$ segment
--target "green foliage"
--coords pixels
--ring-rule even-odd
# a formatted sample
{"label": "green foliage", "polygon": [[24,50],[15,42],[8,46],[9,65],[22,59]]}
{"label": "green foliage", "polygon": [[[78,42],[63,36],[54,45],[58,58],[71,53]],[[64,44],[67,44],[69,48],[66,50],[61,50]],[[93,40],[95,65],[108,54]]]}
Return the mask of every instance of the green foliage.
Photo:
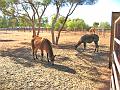
{"label": "green foliage", "polygon": [[9,26],[14,27],[18,26],[17,25],[17,19],[15,18],[10,18],[9,21]]}
{"label": "green foliage", "polygon": [[78,3],[80,5],[91,5],[95,4],[98,0],[53,0],[56,1],[62,2],[67,5],[68,5],[68,3],[72,4],[75,3],[73,4]]}
{"label": "green foliage", "polygon": [[3,16],[5,17],[0,17],[0,28],[7,28],[8,26],[9,21],[8,21],[7,17]]}
{"label": "green foliage", "polygon": [[81,30],[85,28],[86,28],[86,24],[85,24],[84,20],[77,18],[78,19],[69,20],[66,22],[66,26],[68,27],[65,27],[69,30]]}
{"label": "green foliage", "polygon": [[94,22],[93,25],[93,27],[98,28],[99,22]]}
{"label": "green foliage", "polygon": [[43,17],[42,20],[42,27],[46,27],[46,26],[48,23],[48,18],[47,17]]}
{"label": "green foliage", "polygon": [[[67,30],[79,30],[88,29],[89,27],[90,26],[86,24],[83,19],[75,18],[77,19],[69,19],[67,20],[65,26],[63,27]],[[65,19],[65,17],[64,16],[60,16],[57,21],[55,25],[55,30],[58,30],[61,26],[63,23]],[[52,18],[51,23],[52,23],[55,17],[55,15],[53,15]],[[51,24],[50,25],[51,27]]]}
{"label": "green foliage", "polygon": [[[0,9],[5,16],[7,16],[7,18],[2,17],[2,19],[0,19],[0,23],[2,23],[2,25],[0,27],[9,27],[22,26],[20,27],[25,26],[31,26],[32,24],[30,19],[29,18],[28,14],[30,14],[29,11],[33,9],[32,8],[30,4],[31,3],[33,3],[36,8],[38,9],[39,13],[41,13],[43,9],[40,8],[44,8],[42,7],[49,5],[51,2],[54,5],[56,5],[57,9],[60,8],[62,8],[64,6],[71,6],[73,4],[79,5],[90,4],[90,5],[95,3],[98,0],[0,0]],[[76,18],[78,19],[69,20],[71,19],[67,20],[67,22],[64,27],[70,30],[79,29],[81,29],[88,28],[88,27],[84,21],[85,20],[80,19]],[[57,22],[55,24],[55,30],[58,30],[62,25],[65,20],[65,17],[63,16],[57,16],[60,18],[57,18]],[[49,25],[48,24],[48,18],[46,17],[44,18],[42,18],[41,23],[42,23],[42,27],[51,26]],[[38,26],[38,20],[39,19],[35,18],[35,26]],[[69,15],[71,15],[76,7],[72,7],[74,8],[70,8],[74,10],[69,13]],[[18,5],[24,6],[22,7],[24,8],[15,7]],[[25,12],[21,13],[22,10],[27,10],[27,12]],[[52,19],[52,23],[55,17],[55,14]],[[21,3],[22,1],[22,5]],[[36,15],[35,16],[36,18]]]}
{"label": "green foliage", "polygon": [[6,7],[6,1],[4,0],[0,0],[0,9],[3,10],[1,9]]}
{"label": "green foliage", "polygon": [[[63,23],[65,19],[65,17],[64,16],[60,16],[57,20],[57,22],[55,24],[55,28],[53,29],[58,30],[60,28]],[[55,18],[55,15],[52,15],[52,19],[50,24],[51,26]]]}
{"label": "green foliage", "polygon": [[19,26],[22,27],[27,27],[32,25],[32,24],[27,16],[21,16],[19,17],[18,18],[19,22]]}
{"label": "green foliage", "polygon": [[60,28],[63,23],[65,19],[65,18],[66,17],[62,16],[60,17],[59,17],[55,25],[55,30],[61,29]]}
{"label": "green foliage", "polygon": [[46,28],[51,28],[51,25],[47,23],[46,26]]}
{"label": "green foliage", "polygon": [[15,5],[17,1],[18,3],[18,0],[0,0],[0,9],[4,15],[9,16],[15,16],[16,10],[15,9]]}
{"label": "green foliage", "polygon": [[99,28],[110,29],[111,27],[109,23],[107,22],[101,22]]}
{"label": "green foliage", "polygon": [[51,0],[39,0],[42,6],[43,5],[49,5],[51,2]]}
{"label": "green foliage", "polygon": [[72,20],[70,20],[66,22],[66,26],[68,27],[65,27],[69,30],[74,30],[75,24]]}

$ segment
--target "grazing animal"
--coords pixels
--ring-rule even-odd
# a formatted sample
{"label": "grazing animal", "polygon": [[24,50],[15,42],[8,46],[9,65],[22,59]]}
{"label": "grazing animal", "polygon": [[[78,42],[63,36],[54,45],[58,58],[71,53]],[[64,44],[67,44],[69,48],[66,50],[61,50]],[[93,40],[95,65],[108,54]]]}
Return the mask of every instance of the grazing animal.
{"label": "grazing animal", "polygon": [[36,36],[34,37],[33,37],[32,41],[31,39],[33,53],[33,57],[34,61],[36,59],[38,59],[37,54],[38,48],[41,52],[42,60],[43,58],[44,52],[43,54],[44,50],[45,50],[47,54],[47,59],[49,63],[49,59],[53,65],[54,64],[54,60],[55,56],[53,54],[52,46],[50,41],[48,39],[37,36]]}
{"label": "grazing animal", "polygon": [[95,44],[95,51],[93,52],[97,51],[98,53],[99,44],[98,46],[99,36],[96,34],[87,34],[83,35],[75,46],[75,48],[76,50],[78,46],[82,43],[84,44],[84,49],[86,49],[86,43],[90,43],[94,42]]}

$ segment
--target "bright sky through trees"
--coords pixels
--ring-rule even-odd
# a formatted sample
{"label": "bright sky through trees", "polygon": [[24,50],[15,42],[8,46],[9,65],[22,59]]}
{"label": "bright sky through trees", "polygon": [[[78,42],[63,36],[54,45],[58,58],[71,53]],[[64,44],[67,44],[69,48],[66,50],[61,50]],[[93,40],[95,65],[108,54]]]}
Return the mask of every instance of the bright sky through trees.
{"label": "bright sky through trees", "polygon": [[[120,10],[120,0],[98,0],[98,2],[94,5],[81,5],[81,6],[79,5],[74,12],[70,17],[71,18],[79,18],[84,19],[87,24],[92,25],[94,21],[95,22],[106,22],[106,21],[110,23],[111,25],[111,13],[114,12],[119,12]],[[52,15],[57,12],[54,10],[56,10],[55,7],[51,6],[49,6],[49,7],[46,11],[45,15],[49,17],[50,19],[51,15]],[[67,11],[68,7],[63,7],[61,11],[61,14],[65,16],[66,16],[66,12],[67,14],[66,10],[67,12],[68,10]]]}
{"label": "bright sky through trees", "polygon": [[[71,18],[79,18],[84,20],[87,24],[92,25],[93,25],[94,22],[106,22],[106,21],[110,23],[111,25],[111,13],[114,12],[120,12],[120,0],[98,0],[98,2],[94,5],[79,5],[70,17]],[[46,15],[49,19],[50,20],[51,20],[51,16],[56,13],[56,10],[55,6],[50,5],[47,9],[45,13],[45,17]],[[68,11],[69,7],[63,7],[60,13],[61,15],[66,16],[67,12],[65,11]],[[0,14],[1,16],[1,11]]]}

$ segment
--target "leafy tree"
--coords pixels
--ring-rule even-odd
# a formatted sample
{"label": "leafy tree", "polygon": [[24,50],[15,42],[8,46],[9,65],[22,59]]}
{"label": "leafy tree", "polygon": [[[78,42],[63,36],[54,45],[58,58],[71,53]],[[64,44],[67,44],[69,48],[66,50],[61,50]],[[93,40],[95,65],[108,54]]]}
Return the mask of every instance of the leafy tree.
{"label": "leafy tree", "polygon": [[27,16],[19,16],[18,18],[19,22],[18,20],[19,24],[20,27],[25,27],[29,26],[30,27],[31,26],[31,22]]}
{"label": "leafy tree", "polygon": [[109,23],[110,22],[101,22],[99,27],[105,29],[110,29],[111,27]]}
{"label": "leafy tree", "polygon": [[5,16],[2,17],[1,15],[0,20],[0,28],[4,28],[9,27],[9,22],[7,17]]}
{"label": "leafy tree", "polygon": [[84,29],[86,24],[85,24],[84,20],[77,18],[78,19],[69,20],[66,22],[67,28],[67,29],[72,30],[80,30]]}
{"label": "leafy tree", "polygon": [[85,27],[85,23],[83,19],[75,19],[75,25],[76,29],[81,29],[82,31]]}
{"label": "leafy tree", "polygon": [[66,26],[68,27],[65,27],[69,30],[74,30],[75,24],[73,21],[74,20],[70,20],[66,22]]}
{"label": "leafy tree", "polygon": [[9,18],[9,26],[11,26],[13,28],[17,26],[17,19],[15,18]]}
{"label": "leafy tree", "polygon": [[[51,0],[0,0],[0,9],[3,13],[4,14],[8,16],[16,17],[16,18],[20,16],[25,17],[23,16],[27,16],[27,17],[31,23],[33,30],[33,36],[37,35],[36,34],[35,28],[36,18],[39,18],[37,19],[39,24],[37,25],[39,25],[39,29],[37,33],[38,36],[40,31],[41,21],[42,17],[47,7],[51,2]],[[32,12],[32,13],[30,12],[31,10]]]}
{"label": "leafy tree", "polygon": [[[57,45],[60,37],[60,34],[62,30],[65,26],[67,24],[65,24],[68,18],[74,11],[78,5],[91,5],[95,4],[97,0],[0,0],[0,9],[3,13],[3,14],[11,17],[12,18],[18,18],[15,20],[21,21],[19,20],[18,20],[20,16],[23,17],[27,16],[25,17],[27,17],[26,21],[28,18],[32,26],[33,30],[33,36],[35,36],[36,34],[36,32],[34,28],[36,24],[35,23],[37,22],[39,26],[39,29],[37,33],[38,36],[39,35],[41,23],[42,17],[48,5],[52,2],[52,4],[56,6],[56,11],[55,18],[53,20],[51,30],[52,37],[52,41],[55,45],[55,42]],[[58,21],[60,14],[60,9],[65,6],[68,6],[69,8],[68,12],[64,18],[64,21],[62,18],[59,23],[59,19]],[[58,30],[58,34],[55,39],[54,35],[55,25],[58,25],[59,26]],[[60,24],[61,20],[63,20],[62,24],[61,22]],[[32,13],[28,11],[30,11],[31,9]],[[83,26],[82,24],[81,26]]]}
{"label": "leafy tree", "polygon": [[85,24],[85,28],[83,28],[87,31],[89,31],[89,30],[91,27],[87,24]]}
{"label": "leafy tree", "polygon": [[51,31],[52,39],[52,43],[55,44],[55,36],[54,35],[55,25],[58,25],[56,23],[60,13],[60,9],[64,6],[66,6],[64,5],[68,2],[65,0],[53,0],[52,4],[53,2],[53,5],[57,6],[56,7],[56,13],[52,21]]}
{"label": "leafy tree", "polygon": [[42,25],[42,27],[46,27],[46,26],[48,23],[48,18],[47,17],[43,17],[41,21]]}
{"label": "leafy tree", "polygon": [[[39,35],[41,24],[42,17],[45,12],[46,9],[49,4],[50,4],[51,0],[42,0],[38,1],[34,0],[24,0],[24,3],[22,3],[22,6],[27,15],[30,20],[31,21],[32,21],[33,34],[33,38],[36,34],[35,29],[34,29],[36,21],[35,20],[37,19],[35,19],[37,15],[38,21],[38,25],[39,29],[38,30],[37,35]],[[30,14],[32,13],[29,13],[29,9],[32,10],[33,14],[31,18]]]}
{"label": "leafy tree", "polygon": [[93,27],[98,28],[99,23],[98,22],[94,22],[93,25]]}
{"label": "leafy tree", "polygon": [[[62,6],[66,5],[70,7],[66,16],[65,17],[63,24],[62,24],[60,29],[58,30],[58,34],[56,38],[56,43],[54,44],[58,44],[59,38],[60,38],[60,34],[62,30],[63,29],[66,22],[68,18],[74,11],[78,5],[90,5],[95,4],[97,0],[54,0],[56,5],[56,10],[57,8],[56,12],[57,10],[56,17],[52,26],[52,32],[51,30],[52,35],[52,39],[53,43],[55,42],[54,39],[55,41],[54,36],[54,31],[53,30],[55,29],[53,29],[59,15],[59,11]],[[59,6],[59,7],[58,8],[58,6]]]}
{"label": "leafy tree", "polygon": [[57,21],[55,25],[55,30],[59,30],[59,29],[64,21],[65,17],[64,16],[60,16]]}

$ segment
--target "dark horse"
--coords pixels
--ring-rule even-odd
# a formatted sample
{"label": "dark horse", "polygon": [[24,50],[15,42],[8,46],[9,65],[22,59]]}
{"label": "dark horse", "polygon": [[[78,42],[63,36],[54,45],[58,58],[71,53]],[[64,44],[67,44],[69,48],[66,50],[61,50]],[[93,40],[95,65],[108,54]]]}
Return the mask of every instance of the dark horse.
{"label": "dark horse", "polygon": [[44,52],[43,54],[44,50],[45,50],[47,54],[47,59],[49,63],[49,59],[53,65],[54,63],[54,58],[55,56],[53,54],[52,46],[50,41],[48,39],[37,36],[36,36],[31,40],[33,53],[33,57],[34,61],[36,59],[38,59],[37,54],[38,48],[41,52],[42,60],[43,58]]}
{"label": "dark horse", "polygon": [[99,45],[98,46],[99,36],[95,34],[86,34],[84,35],[83,35],[75,46],[75,48],[76,50],[78,46],[82,43],[84,44],[84,49],[86,49],[86,43],[90,43],[94,42],[95,44],[95,51],[99,52],[98,51]]}

